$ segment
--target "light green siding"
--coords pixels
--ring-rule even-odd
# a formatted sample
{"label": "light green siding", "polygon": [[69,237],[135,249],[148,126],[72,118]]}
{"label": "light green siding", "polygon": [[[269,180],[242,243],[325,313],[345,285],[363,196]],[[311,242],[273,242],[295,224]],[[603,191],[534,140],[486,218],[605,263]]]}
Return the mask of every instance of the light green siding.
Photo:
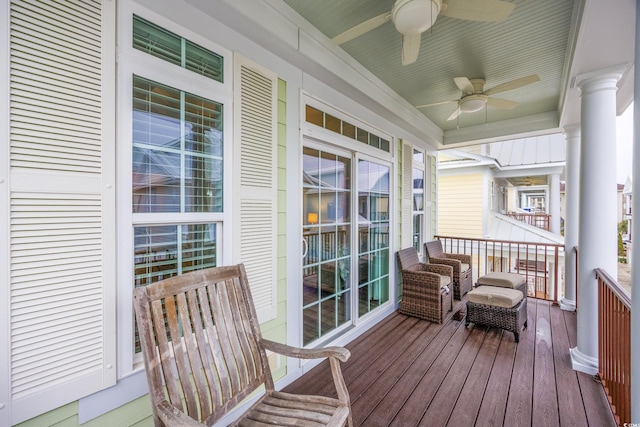
{"label": "light green siding", "polygon": [[[286,342],[286,287],[287,283],[286,270],[287,217],[286,210],[286,81],[278,79],[278,108],[277,115],[278,124],[277,135],[278,139],[277,168],[277,208],[278,212],[277,225],[277,278],[278,282],[277,297],[277,317],[261,325],[262,332],[265,338],[280,342]],[[286,357],[274,354],[269,357],[275,381],[286,374]]]}

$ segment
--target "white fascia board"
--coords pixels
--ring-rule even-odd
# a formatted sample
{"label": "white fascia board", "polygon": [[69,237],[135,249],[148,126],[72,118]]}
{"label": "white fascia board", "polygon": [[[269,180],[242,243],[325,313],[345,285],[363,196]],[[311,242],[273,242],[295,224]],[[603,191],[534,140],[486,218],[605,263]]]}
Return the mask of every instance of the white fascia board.
{"label": "white fascia board", "polygon": [[[598,70],[606,69],[615,64],[633,64],[635,55],[634,43],[627,42],[635,39],[636,1],[625,1],[617,2],[613,8],[610,2],[604,2],[600,0],[586,0],[576,3],[574,15],[580,17],[577,23],[571,23],[574,29],[569,40],[573,45],[571,63],[566,73],[569,85],[565,83],[565,100],[560,104],[562,128],[568,126],[580,123],[580,111],[579,90],[572,84],[578,76]],[[633,99],[633,67],[629,67],[624,73],[618,84],[618,89],[616,96],[617,111],[620,115],[626,109]]]}
{"label": "white fascia board", "polygon": [[500,169],[494,172],[494,175],[499,178],[516,177],[535,175],[540,175],[561,174],[564,170],[565,162],[560,162],[556,163],[543,165],[522,165],[506,167]]}
{"label": "white fascia board", "polygon": [[477,162],[489,164],[493,164],[500,167],[500,163],[494,157],[488,156],[468,152],[463,150],[455,149],[448,149],[446,150],[441,150],[440,152],[449,156],[458,157],[462,160],[474,160]]}
{"label": "white fascia board", "polygon": [[488,143],[560,133],[559,122],[558,116],[556,112],[547,112],[518,118],[483,124],[456,129],[448,130],[444,132],[444,148],[451,148],[469,145],[476,145],[484,143]]}

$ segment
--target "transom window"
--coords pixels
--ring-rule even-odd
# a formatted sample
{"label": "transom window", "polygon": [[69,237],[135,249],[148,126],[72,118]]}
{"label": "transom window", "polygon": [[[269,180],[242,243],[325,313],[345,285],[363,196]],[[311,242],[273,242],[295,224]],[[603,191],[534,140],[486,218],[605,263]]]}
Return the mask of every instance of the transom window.
{"label": "transom window", "polygon": [[306,121],[360,142],[389,153],[390,151],[390,141],[375,134],[331,115],[309,105],[306,105]]}
{"label": "transom window", "polygon": [[223,57],[190,41],[139,17],[134,15],[133,20],[133,47],[171,63],[223,83]]}

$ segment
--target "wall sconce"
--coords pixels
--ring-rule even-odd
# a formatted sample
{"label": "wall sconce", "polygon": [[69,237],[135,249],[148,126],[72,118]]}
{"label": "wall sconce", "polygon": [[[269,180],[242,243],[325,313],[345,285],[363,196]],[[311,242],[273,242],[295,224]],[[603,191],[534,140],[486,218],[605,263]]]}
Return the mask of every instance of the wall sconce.
{"label": "wall sconce", "polygon": [[308,213],[307,220],[308,223],[313,224],[317,224],[318,222],[318,213]]}

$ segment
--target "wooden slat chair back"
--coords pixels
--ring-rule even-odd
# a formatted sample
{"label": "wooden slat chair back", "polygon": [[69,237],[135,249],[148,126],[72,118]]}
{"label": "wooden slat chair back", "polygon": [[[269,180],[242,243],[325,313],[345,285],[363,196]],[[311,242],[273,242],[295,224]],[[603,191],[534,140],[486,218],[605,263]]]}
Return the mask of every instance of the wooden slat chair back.
{"label": "wooden slat chair back", "polygon": [[[339,346],[316,350],[295,348],[263,339],[252,300],[244,266],[240,264],[235,266],[218,267],[192,272],[158,282],[134,290],[134,303],[156,426],[194,426],[211,425],[263,385],[266,393],[233,425],[256,425],[261,422],[279,425],[351,425],[349,396],[340,369],[340,361],[346,361],[351,353]],[[266,353],[266,349],[289,356],[302,358],[329,357],[339,399],[320,396],[299,396],[275,391]]]}

